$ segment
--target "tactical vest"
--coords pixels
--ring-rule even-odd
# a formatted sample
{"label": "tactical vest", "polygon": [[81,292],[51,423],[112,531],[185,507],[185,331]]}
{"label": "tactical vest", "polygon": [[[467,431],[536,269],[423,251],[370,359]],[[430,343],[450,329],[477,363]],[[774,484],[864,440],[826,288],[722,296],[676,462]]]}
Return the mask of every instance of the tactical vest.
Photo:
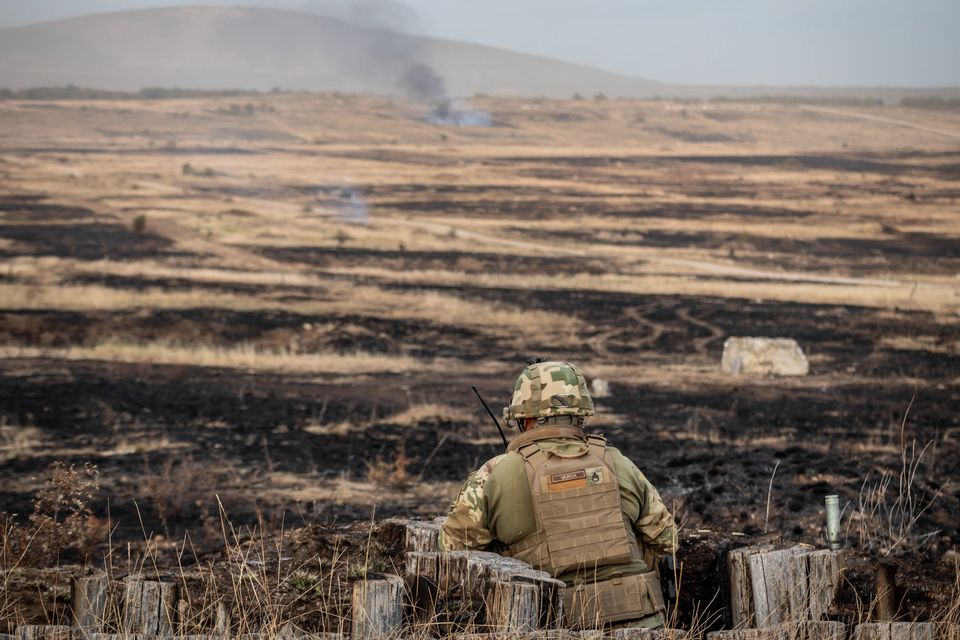
{"label": "tactical vest", "polygon": [[[600,567],[625,564],[644,558],[636,536],[622,511],[619,486],[604,436],[586,435],[577,426],[540,426],[515,438],[508,448],[523,457],[538,530],[510,545],[505,555],[516,557],[556,577],[571,571],[577,572],[574,584],[565,590],[564,617],[570,627],[590,628],[613,622],[642,618],[664,610],[664,604],[656,570],[633,576],[618,576],[599,582],[587,582],[579,574]],[[535,441],[558,437],[578,439],[586,444],[586,449],[569,456],[543,451]]]}

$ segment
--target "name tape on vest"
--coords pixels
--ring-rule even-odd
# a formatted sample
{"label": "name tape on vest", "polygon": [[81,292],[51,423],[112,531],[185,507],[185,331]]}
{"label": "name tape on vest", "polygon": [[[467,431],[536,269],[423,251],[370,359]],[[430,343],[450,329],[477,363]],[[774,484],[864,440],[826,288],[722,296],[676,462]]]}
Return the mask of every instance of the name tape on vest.
{"label": "name tape on vest", "polygon": [[554,492],[584,487],[601,483],[603,482],[606,470],[604,467],[594,467],[550,475],[548,482],[548,491]]}

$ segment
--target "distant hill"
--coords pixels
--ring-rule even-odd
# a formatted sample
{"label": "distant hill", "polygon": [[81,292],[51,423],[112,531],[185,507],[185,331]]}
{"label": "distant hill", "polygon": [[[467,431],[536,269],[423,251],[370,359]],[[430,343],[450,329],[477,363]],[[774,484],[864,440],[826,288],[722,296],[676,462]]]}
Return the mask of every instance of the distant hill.
{"label": "distant hill", "polygon": [[960,89],[772,87],[701,87],[666,84],[617,74],[585,66],[485,46],[387,31],[310,13],[264,8],[180,7],[104,13],[32,25],[0,29],[0,89],[72,85],[120,91],[136,91],[145,87],[174,87],[200,89],[289,90],[402,93],[427,101],[482,93],[498,96],[541,96],[567,99],[577,92],[588,98],[600,93],[613,97],[711,97],[802,96],[814,98],[872,98],[893,102],[904,96],[960,97]]}
{"label": "distant hill", "polygon": [[188,7],[139,10],[99,14],[0,30],[0,87],[19,88],[68,84],[127,91],[153,86],[196,88],[234,88],[268,90],[274,87],[294,90],[396,93],[404,90],[427,97],[444,89],[453,95],[469,95],[479,92],[495,95],[539,95],[568,98],[576,91],[588,96],[601,92],[611,96],[650,96],[659,93],[664,85],[564,62],[484,46],[373,29],[313,14],[277,9]]}

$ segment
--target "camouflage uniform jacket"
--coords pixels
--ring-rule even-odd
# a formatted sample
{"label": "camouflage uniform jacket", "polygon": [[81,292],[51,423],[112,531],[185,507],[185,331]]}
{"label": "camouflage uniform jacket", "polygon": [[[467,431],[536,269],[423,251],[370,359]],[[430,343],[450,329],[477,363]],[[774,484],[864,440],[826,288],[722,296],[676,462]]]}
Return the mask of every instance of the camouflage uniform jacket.
{"label": "camouflage uniform jacket", "polygon": [[[523,458],[516,451],[494,457],[469,476],[451,506],[440,533],[440,547],[444,550],[487,550],[499,552],[537,530],[534,511]],[[676,550],[676,531],[672,516],[663,503],[657,491],[638,468],[615,448],[608,447],[619,485],[622,509],[642,545],[657,555],[669,555]],[[592,576],[580,576],[589,580],[605,580],[615,573],[634,575],[650,570],[644,561],[635,561],[625,565],[598,567]],[[585,445],[581,440],[570,438],[556,438],[536,441],[544,451],[557,450],[561,453],[570,453]],[[574,575],[560,575],[569,585],[575,579]]]}

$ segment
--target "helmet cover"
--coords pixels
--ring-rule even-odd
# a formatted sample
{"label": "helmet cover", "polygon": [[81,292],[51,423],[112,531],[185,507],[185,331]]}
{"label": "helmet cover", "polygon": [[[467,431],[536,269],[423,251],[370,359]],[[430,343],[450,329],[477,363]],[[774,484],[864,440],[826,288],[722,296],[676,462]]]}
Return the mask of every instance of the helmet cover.
{"label": "helmet cover", "polygon": [[506,421],[526,418],[541,418],[559,416],[587,416],[594,415],[594,405],[583,376],[576,367],[566,362],[551,361],[532,364],[526,367],[518,377],[510,404],[503,409],[503,416]]}

